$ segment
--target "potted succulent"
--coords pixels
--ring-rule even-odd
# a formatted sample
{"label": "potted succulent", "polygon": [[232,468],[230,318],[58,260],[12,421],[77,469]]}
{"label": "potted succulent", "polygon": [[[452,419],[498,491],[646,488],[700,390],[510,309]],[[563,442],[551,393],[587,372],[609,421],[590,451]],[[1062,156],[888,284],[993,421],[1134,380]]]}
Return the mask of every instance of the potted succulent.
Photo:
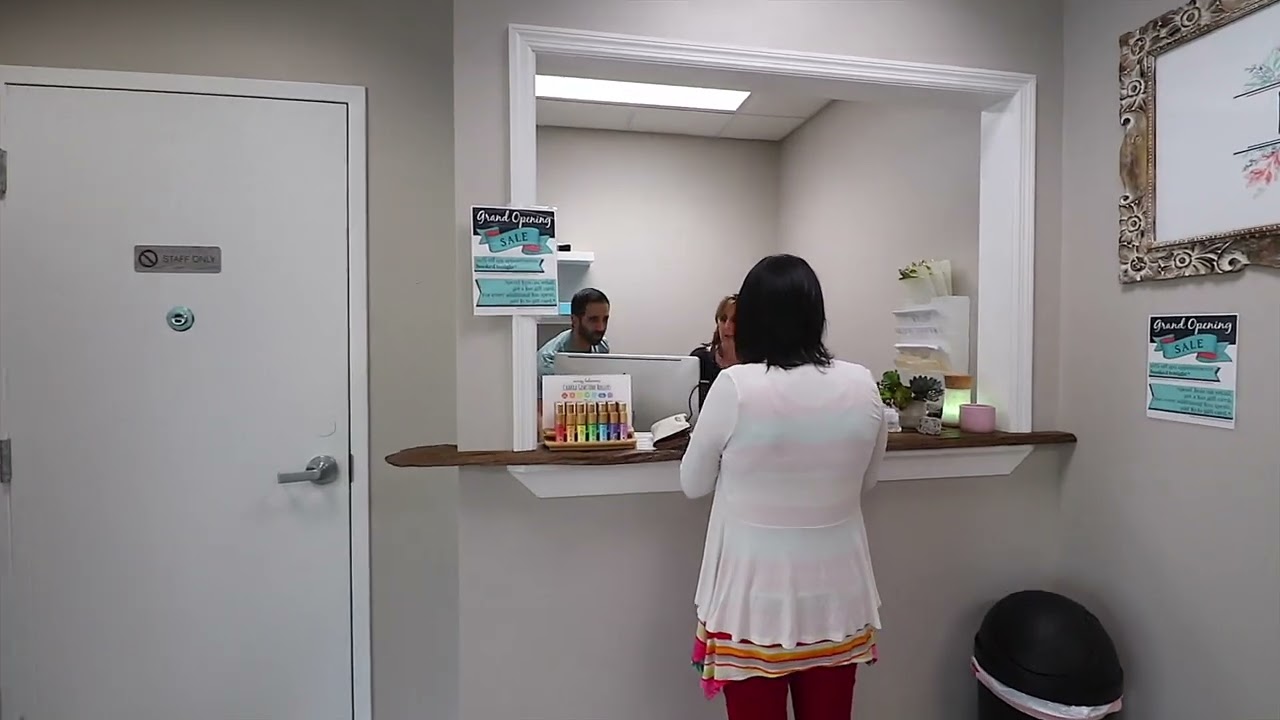
{"label": "potted succulent", "polygon": [[943,383],[935,377],[925,376],[918,376],[913,378],[909,384],[913,397],[913,411],[918,412],[922,406],[923,416],[915,418],[915,425],[918,432],[929,434],[939,434],[942,428],[941,421],[945,391]]}
{"label": "potted succulent", "polygon": [[936,405],[936,411],[940,413],[942,399],[944,392],[943,385],[938,379],[927,376],[914,376],[908,383],[903,382],[897,370],[884,373],[878,384],[882,401],[898,410],[901,427],[908,429],[916,429],[921,419],[929,413],[930,405]]}

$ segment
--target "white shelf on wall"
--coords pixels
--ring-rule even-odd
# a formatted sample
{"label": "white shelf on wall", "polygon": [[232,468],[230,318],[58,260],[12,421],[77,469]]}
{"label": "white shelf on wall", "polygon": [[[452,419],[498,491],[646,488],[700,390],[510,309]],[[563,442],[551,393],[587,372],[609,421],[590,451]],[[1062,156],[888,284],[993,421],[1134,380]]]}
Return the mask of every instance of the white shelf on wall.
{"label": "white shelf on wall", "polygon": [[539,325],[570,325],[571,303],[567,301],[561,301],[559,304],[559,314],[555,315],[535,316],[535,322]]}
{"label": "white shelf on wall", "polygon": [[904,356],[915,356],[919,358],[941,355],[940,359],[950,366],[950,371],[959,374],[968,374],[970,339],[970,298],[963,296],[945,296],[936,298],[924,305],[915,305],[894,310],[896,342],[893,347],[900,354],[894,365],[902,370]]}
{"label": "white shelf on wall", "polygon": [[940,312],[938,308],[928,305],[916,306],[892,310],[891,312],[897,316],[926,315],[938,314]]}
{"label": "white shelf on wall", "polygon": [[585,251],[573,251],[571,252],[558,252],[557,257],[558,263],[564,265],[573,265],[590,266],[594,261],[595,257],[593,252]]}

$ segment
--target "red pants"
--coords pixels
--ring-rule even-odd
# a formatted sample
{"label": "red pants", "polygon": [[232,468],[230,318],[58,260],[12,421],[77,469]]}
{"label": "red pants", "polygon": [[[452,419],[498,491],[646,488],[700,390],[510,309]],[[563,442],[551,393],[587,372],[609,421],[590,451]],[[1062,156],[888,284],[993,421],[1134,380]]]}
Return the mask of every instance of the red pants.
{"label": "red pants", "polygon": [[852,706],[857,664],[836,667],[812,669],[777,678],[754,678],[726,683],[724,691],[728,720],[786,720],[788,692],[790,691],[795,720],[850,720],[852,713]]}

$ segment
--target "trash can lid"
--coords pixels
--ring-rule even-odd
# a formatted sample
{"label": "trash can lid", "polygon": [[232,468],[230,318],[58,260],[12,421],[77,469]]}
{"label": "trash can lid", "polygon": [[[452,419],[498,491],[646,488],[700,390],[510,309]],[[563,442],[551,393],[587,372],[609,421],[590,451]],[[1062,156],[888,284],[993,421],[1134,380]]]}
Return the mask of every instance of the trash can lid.
{"label": "trash can lid", "polygon": [[1007,686],[1038,698],[1064,704],[1090,706],[1108,704],[1123,694],[1123,672],[1114,644],[1099,620],[1079,603],[1058,594],[1044,591],[1021,591],[1001,599],[986,614],[975,638],[975,657],[988,673]]}

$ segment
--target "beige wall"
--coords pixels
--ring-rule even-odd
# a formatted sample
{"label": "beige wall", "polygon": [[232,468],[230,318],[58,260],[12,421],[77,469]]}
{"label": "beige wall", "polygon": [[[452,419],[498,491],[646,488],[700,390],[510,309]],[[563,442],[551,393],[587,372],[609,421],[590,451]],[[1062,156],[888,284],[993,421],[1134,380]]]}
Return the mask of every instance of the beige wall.
{"label": "beige wall", "polygon": [[778,251],[778,143],[565,128],[545,127],[538,131],[538,178],[540,202],[558,207],[558,238],[597,256],[589,271],[561,267],[562,295],[588,285],[601,289],[611,298],[610,345],[614,352],[683,355],[710,339],[715,306],[723,296],[737,291],[745,274],[761,257]]}
{"label": "beige wall", "polygon": [[[509,193],[507,148],[507,27],[515,23],[692,39],[701,41],[941,63],[1032,73],[1039,77],[1036,254],[1035,423],[1042,428],[1054,424],[1057,402],[1059,261],[1061,228],[1060,203],[1061,143],[1061,4],[1059,0],[954,0],[947,2],[780,2],[776,0],[698,0],[694,2],[639,2],[633,0],[458,0],[455,4],[455,149],[457,154],[455,240],[463,243],[467,233],[465,204],[505,201]],[[458,349],[458,436],[461,447],[492,447],[509,443],[511,354],[509,320],[472,317],[466,262],[457,261]]]}
{"label": "beige wall", "polygon": [[[589,271],[562,267],[563,295],[583,286],[601,287],[614,301],[609,337],[615,352],[686,353],[709,334],[711,312],[720,297],[736,290],[747,270],[762,256],[782,251],[802,255],[818,268],[824,281],[829,311],[829,344],[839,356],[881,371],[893,365],[893,318],[887,310],[904,302],[895,269],[917,258],[951,258],[958,293],[974,296],[976,316],[979,137],[979,113],[971,109],[833,102],[780,143],[550,127],[538,128],[539,201],[559,208],[561,238],[597,255]],[[831,233],[832,224],[849,231]]]}
{"label": "beige wall", "polygon": [[[687,664],[693,621],[692,595],[705,529],[706,505],[670,495],[538,500],[501,472],[462,472],[459,525],[463,717],[487,720],[524,720],[528,718],[689,719],[721,717],[722,705],[703,702]],[[507,199],[507,24],[521,23],[974,66],[1033,73],[1039,77],[1037,257],[1036,423],[1053,426],[1056,405],[1062,45],[1060,3],[1035,0],[954,0],[949,2],[815,3],[768,0],[703,0],[675,3],[626,0],[469,0],[455,2],[455,111],[456,187],[459,206]],[[966,666],[973,633],[985,607],[1006,592],[1049,582],[1057,549],[1058,455],[1041,450],[1007,478],[885,484],[868,504],[868,523],[884,603],[883,662],[861,676],[859,717],[955,720],[973,716],[973,686]],[[510,322],[470,316],[468,286],[458,280],[458,431],[463,447],[505,447],[510,437]],[[466,238],[466,212],[455,215],[455,239]]]}
{"label": "beige wall", "polygon": [[[688,661],[695,621],[692,603],[710,503],[666,494],[538,500],[502,471],[466,471],[460,525],[462,607],[462,717],[495,720],[571,718],[577,720],[715,720],[723,717],[723,703],[704,700]],[[1011,591],[1050,585],[1059,531],[1050,512],[1058,503],[1059,458],[1052,452],[1034,453],[1015,474],[1006,477],[886,483],[867,499],[866,514],[882,607],[881,663],[858,674],[858,719],[962,720],[973,716],[974,686],[967,665],[974,632],[990,603]]]}
{"label": "beige wall", "polygon": [[[654,3],[629,0],[466,0],[451,25],[447,6],[403,0],[250,2],[6,0],[0,10],[0,63],[218,75],[356,84],[369,87],[372,424],[375,457],[411,444],[461,438],[473,447],[502,445],[510,423],[508,323],[469,316],[459,266],[439,262],[464,237],[464,205],[506,200],[506,24],[519,22],[978,66],[1039,75],[1036,424],[1073,430],[1082,437],[1059,489],[1057,455],[1041,450],[1010,478],[886,484],[869,503],[868,519],[885,606],[884,662],[864,673],[858,694],[861,718],[971,718],[971,684],[963,668],[971,633],[986,604],[1006,591],[1046,582],[1057,565],[1058,537],[1065,537],[1062,586],[1096,609],[1120,642],[1130,676],[1129,718],[1277,717],[1274,678],[1280,674],[1280,460],[1273,440],[1280,428],[1280,331],[1273,314],[1280,276],[1260,271],[1234,278],[1122,288],[1115,281],[1116,35],[1173,6],[1169,1],[1068,0],[1064,48],[1059,3],[1052,0],[956,0],[946,3],[793,3],[753,0]],[[669,495],[538,501],[503,473],[466,472],[460,489],[452,472],[402,472],[375,463],[373,494],[375,694],[379,719],[457,717],[459,631],[464,642],[462,700],[468,718],[714,718],[721,710],[700,700],[685,661],[705,505]],[[1206,309],[1241,311],[1245,331],[1240,429],[1227,432],[1147,421],[1142,414],[1138,359],[1113,371],[1097,366],[1093,348],[1135,346],[1148,313]],[[1062,101],[1064,56],[1067,77],[1065,126]],[[451,147],[451,97],[458,113]]]}
{"label": "beige wall", "polygon": [[[839,357],[863,364],[877,374],[893,367],[894,318],[888,310],[907,304],[895,271],[917,259],[951,259],[955,294],[971,296],[975,332],[977,303],[980,113],[972,110],[902,105],[833,102],[783,142],[779,236],[783,250],[803,256],[820,271],[827,305],[829,346]],[[969,354],[976,357],[976,343]]]}
{"label": "beige wall", "polygon": [[38,2],[0,1],[0,64],[28,65],[259,78],[358,85],[368,87],[371,374],[374,673],[375,708],[380,720],[457,717],[457,636],[456,471],[398,472],[381,462],[381,457],[404,446],[452,440],[455,431],[453,394],[455,317],[452,237],[447,230],[453,214],[450,7],[446,1],[382,0],[359,4],[345,0],[297,0],[196,2],[185,0],[42,0]]}
{"label": "beige wall", "polygon": [[[1063,424],[1081,437],[1063,481],[1064,587],[1092,604],[1117,638],[1128,672],[1127,716],[1136,720],[1198,720],[1202,718],[1280,718],[1280,498],[1280,325],[1276,318],[1280,273],[1255,268],[1241,276],[1121,287],[1116,280],[1117,154],[1121,136],[1117,118],[1117,37],[1179,4],[1174,0],[1117,3],[1111,0],[1071,0],[1065,18],[1064,218],[1061,387]],[[1236,431],[1227,431],[1145,419],[1143,404],[1143,339],[1150,313],[1240,312],[1239,417]],[[1098,348],[1108,348],[1108,362],[1099,363]]]}

